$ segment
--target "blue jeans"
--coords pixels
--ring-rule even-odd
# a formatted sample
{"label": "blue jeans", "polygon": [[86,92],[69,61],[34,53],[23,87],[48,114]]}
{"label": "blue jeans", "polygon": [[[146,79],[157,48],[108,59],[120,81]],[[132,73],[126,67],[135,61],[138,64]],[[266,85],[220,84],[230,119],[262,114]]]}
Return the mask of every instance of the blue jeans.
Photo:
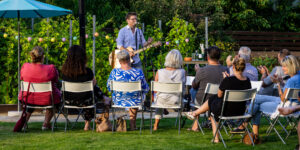
{"label": "blue jeans", "polygon": [[143,72],[142,63],[140,60],[139,62],[135,64],[131,64],[131,67],[138,69],[141,69]]}
{"label": "blue jeans", "polygon": [[[255,103],[254,103],[252,115],[253,115],[252,121],[254,125],[258,125],[260,124],[261,112],[267,112],[271,113],[275,112],[275,111],[277,107],[281,102],[281,101],[280,97],[271,96],[265,95],[261,95],[257,94],[255,99]],[[252,113],[251,112],[252,105],[251,104],[248,108],[248,113]]]}
{"label": "blue jeans", "polygon": [[189,92],[190,92],[192,102],[191,100],[191,102],[195,103],[196,96],[197,92],[197,89],[191,88]]}

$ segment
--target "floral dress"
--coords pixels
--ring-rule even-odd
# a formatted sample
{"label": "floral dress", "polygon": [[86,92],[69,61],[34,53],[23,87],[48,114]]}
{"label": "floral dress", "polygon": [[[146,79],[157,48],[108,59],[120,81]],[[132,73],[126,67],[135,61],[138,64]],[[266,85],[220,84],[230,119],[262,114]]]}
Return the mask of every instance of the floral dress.
{"label": "floral dress", "polygon": [[111,85],[110,85],[112,80],[115,81],[128,82],[141,81],[142,87],[142,94],[141,92],[113,92],[112,94],[112,98],[115,106],[116,105],[126,107],[137,106],[141,103],[144,98],[145,100],[145,94],[149,91],[149,87],[146,81],[143,73],[142,70],[133,68],[129,70],[123,70],[120,68],[116,68],[111,71],[108,81],[107,79],[107,87],[110,92],[111,90]]}

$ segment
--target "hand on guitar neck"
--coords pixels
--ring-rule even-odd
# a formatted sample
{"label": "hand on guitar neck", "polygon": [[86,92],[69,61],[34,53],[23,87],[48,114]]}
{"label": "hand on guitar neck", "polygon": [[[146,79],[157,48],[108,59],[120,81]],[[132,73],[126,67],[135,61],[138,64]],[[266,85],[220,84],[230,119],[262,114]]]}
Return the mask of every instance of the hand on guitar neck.
{"label": "hand on guitar neck", "polygon": [[124,48],[122,45],[120,48],[120,50],[124,50],[128,51],[128,52],[130,56],[131,57],[135,56],[134,49],[131,47]]}
{"label": "hand on guitar neck", "polygon": [[[134,49],[130,47],[124,48],[126,47],[121,46],[120,49],[120,50],[124,50],[124,49],[128,51],[131,58],[132,57],[136,55],[136,53],[134,53]],[[149,37],[147,41],[143,46],[144,47],[146,47],[152,43],[153,39],[154,38]]]}
{"label": "hand on guitar neck", "polygon": [[132,50],[134,49],[130,47],[124,48],[125,47],[120,47],[120,49],[114,50],[111,54],[110,52],[109,59],[110,65],[114,66],[112,67],[115,68],[119,68],[120,66],[119,62],[116,56],[118,52],[119,53],[122,50],[126,49],[129,53],[131,57],[131,63],[133,63],[132,55],[133,56],[137,54],[153,47],[157,47],[162,45],[163,44],[159,41],[157,42],[156,42],[150,45],[148,43],[144,48],[136,50]]}

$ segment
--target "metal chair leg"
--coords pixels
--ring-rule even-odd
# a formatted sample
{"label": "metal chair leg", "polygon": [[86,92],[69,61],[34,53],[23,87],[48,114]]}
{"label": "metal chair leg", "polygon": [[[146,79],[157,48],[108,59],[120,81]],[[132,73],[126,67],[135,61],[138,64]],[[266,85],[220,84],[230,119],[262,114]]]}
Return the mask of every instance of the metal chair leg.
{"label": "metal chair leg", "polygon": [[202,134],[205,135],[203,130],[199,122],[200,115],[199,114],[199,118],[196,120],[198,124],[198,126]]}
{"label": "metal chair leg", "polygon": [[178,115],[175,122],[175,126],[176,128],[177,124],[179,113]]}
{"label": "metal chair leg", "polygon": [[66,120],[65,125],[65,133],[67,129],[68,119],[68,109],[66,109],[66,113],[65,116]]}
{"label": "metal chair leg", "polygon": [[214,136],[212,140],[214,144],[214,139],[215,139],[217,134],[219,133],[219,135],[225,148],[227,148],[226,144],[221,134],[220,129],[222,128],[223,122],[221,119],[219,123],[218,124],[215,120],[213,116],[212,118],[215,123],[216,125],[217,123],[217,128],[215,134],[214,132]]}
{"label": "metal chair leg", "polygon": [[93,127],[92,131],[93,129],[93,133],[95,129],[95,125],[96,115],[96,105],[94,108],[94,114]]}
{"label": "metal chair leg", "polygon": [[[24,131],[25,134],[26,130],[26,129],[28,125],[28,121],[30,121],[26,119],[28,118],[25,118],[25,122],[23,127]],[[25,113],[29,112],[28,111],[28,108],[26,106],[26,110]]]}
{"label": "metal chair leg", "polygon": [[114,132],[115,126],[115,110],[116,109],[112,108],[112,112],[113,118],[112,117],[113,123],[112,128],[112,132]]}
{"label": "metal chair leg", "polygon": [[253,140],[250,134],[248,127],[246,126],[245,128],[247,132],[247,134],[248,134],[250,139],[253,146],[255,145]]}
{"label": "metal chair leg", "polygon": [[143,108],[142,110],[142,116],[140,126],[140,135],[142,131],[143,121],[144,117],[143,112]]}
{"label": "metal chair leg", "polygon": [[55,111],[55,107],[53,107],[53,117],[52,128],[52,132],[54,132],[54,126],[56,122],[56,121],[55,117],[56,119]]}
{"label": "metal chair leg", "polygon": [[152,135],[152,108],[150,106],[150,132]]}
{"label": "metal chair leg", "polygon": [[181,122],[181,109],[179,109],[178,114],[179,119],[178,117],[179,121],[178,129],[179,127],[178,132],[179,136],[180,134],[181,124],[180,126]]}

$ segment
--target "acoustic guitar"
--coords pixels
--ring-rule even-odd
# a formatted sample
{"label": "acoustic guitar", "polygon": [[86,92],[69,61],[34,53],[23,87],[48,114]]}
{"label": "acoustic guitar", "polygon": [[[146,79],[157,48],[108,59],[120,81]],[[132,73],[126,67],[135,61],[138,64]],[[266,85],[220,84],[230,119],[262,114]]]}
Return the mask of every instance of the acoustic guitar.
{"label": "acoustic guitar", "polygon": [[[118,59],[117,58],[117,54],[122,50],[117,49],[115,50],[109,54],[109,62],[113,69],[114,68],[120,68],[121,66]],[[155,43],[145,47],[137,50],[135,52],[134,49],[131,47],[130,47],[125,48],[130,51],[133,51],[134,55],[135,55],[142,52],[147,50],[153,47],[157,47],[162,45],[163,44],[159,41],[157,42],[155,42]],[[133,63],[134,63],[133,59],[131,58],[130,57],[130,62]]]}

